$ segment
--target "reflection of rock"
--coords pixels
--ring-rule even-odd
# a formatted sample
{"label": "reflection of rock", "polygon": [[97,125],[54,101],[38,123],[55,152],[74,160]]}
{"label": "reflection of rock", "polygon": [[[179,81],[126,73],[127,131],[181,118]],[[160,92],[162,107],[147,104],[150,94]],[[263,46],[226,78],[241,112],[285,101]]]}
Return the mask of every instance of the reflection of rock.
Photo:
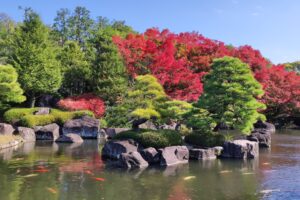
{"label": "reflection of rock", "polygon": [[169,166],[179,164],[188,163],[189,155],[189,151],[187,147],[185,146],[171,146],[161,149],[159,149],[159,152],[161,156],[160,165],[163,166]]}
{"label": "reflection of rock", "polygon": [[1,156],[3,160],[10,160],[13,156],[13,154],[16,149],[16,147],[8,147],[10,148],[1,149],[0,152],[0,158]]}
{"label": "reflection of rock", "polygon": [[0,135],[12,135],[15,130],[12,126],[13,125],[2,123],[0,123]]}
{"label": "reflection of rock", "polygon": [[62,135],[56,140],[56,142],[69,143],[82,143],[83,141],[83,140],[79,135],[75,134],[69,133],[70,134]]}
{"label": "reflection of rock", "polygon": [[167,166],[163,169],[163,175],[166,176],[176,176],[178,174],[184,173],[182,172],[188,169],[188,165],[180,164],[177,165]]}
{"label": "reflection of rock", "polygon": [[134,152],[124,153],[122,153],[119,159],[119,163],[118,165],[123,168],[131,169],[138,168],[144,168],[148,167],[148,164],[143,158],[140,154],[139,152],[135,151]]}
{"label": "reflection of rock", "polygon": [[211,160],[216,159],[215,150],[212,148],[204,149],[192,148],[194,149],[190,149],[189,152],[190,156],[189,154],[190,159],[201,160]]}
{"label": "reflection of rock", "polygon": [[36,141],[35,145],[36,151],[43,154],[43,153],[45,154],[49,154],[56,153],[59,149],[59,148],[58,144],[55,143],[51,141]]}
{"label": "reflection of rock", "polygon": [[118,159],[122,153],[126,153],[138,151],[138,144],[132,140],[126,140],[122,141],[110,141],[106,143],[105,144],[102,150],[102,156],[108,158],[114,159]]}
{"label": "reflection of rock", "polygon": [[232,141],[229,141],[225,142],[223,147],[224,149],[221,156],[224,158],[233,158],[242,159],[257,158],[259,154],[259,149],[258,144],[259,143],[246,140],[236,140]]}
{"label": "reflection of rock", "polygon": [[36,136],[34,130],[30,128],[22,127],[18,127],[17,130],[19,134],[24,140],[26,142],[32,142],[36,141]]}
{"label": "reflection of rock", "polygon": [[59,136],[59,126],[57,124],[53,123],[45,126],[39,126],[35,127],[36,140],[44,140],[55,141]]}
{"label": "reflection of rock", "polygon": [[66,122],[63,127],[63,133],[64,135],[70,133],[78,134],[79,135],[83,138],[94,138],[94,139],[98,138],[98,134],[100,126],[100,121],[97,119],[88,116],[84,116],[82,117],[77,119],[73,119]]}
{"label": "reflection of rock", "polygon": [[26,155],[30,154],[34,149],[35,145],[35,142],[25,142],[20,149],[20,152]]}

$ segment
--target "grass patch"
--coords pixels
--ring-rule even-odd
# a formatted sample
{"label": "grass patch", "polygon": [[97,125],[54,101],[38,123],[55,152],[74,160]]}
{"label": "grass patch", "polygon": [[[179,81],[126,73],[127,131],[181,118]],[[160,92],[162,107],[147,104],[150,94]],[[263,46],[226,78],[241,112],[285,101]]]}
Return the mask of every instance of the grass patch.
{"label": "grass patch", "polygon": [[123,132],[115,136],[113,139],[120,140],[128,139],[132,139],[140,143],[144,148],[150,147],[159,148],[163,148],[168,146],[181,145],[183,144],[183,141],[179,132],[178,131],[170,130],[152,130],[142,129],[138,131],[135,131],[131,130]]}
{"label": "grass patch", "polygon": [[87,115],[93,117],[94,117],[94,114],[90,111],[74,111],[70,112],[66,111],[62,111],[57,109],[51,109],[49,115],[34,115],[34,112],[38,111],[38,108],[13,108],[4,113],[4,121],[8,123],[13,124],[17,123],[18,125],[27,127],[42,126],[53,123],[58,123],[56,124],[62,125],[67,121],[71,119],[78,118],[82,116]]}

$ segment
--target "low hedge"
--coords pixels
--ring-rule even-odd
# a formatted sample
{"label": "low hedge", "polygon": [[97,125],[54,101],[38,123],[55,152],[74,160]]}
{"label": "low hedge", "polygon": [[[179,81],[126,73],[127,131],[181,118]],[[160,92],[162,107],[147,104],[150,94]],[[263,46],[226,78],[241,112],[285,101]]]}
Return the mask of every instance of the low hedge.
{"label": "low hedge", "polygon": [[184,144],[181,136],[179,132],[172,130],[150,130],[142,129],[138,131],[135,131],[131,130],[123,132],[115,136],[113,139],[117,140],[132,139],[136,141],[146,148],[149,147],[159,148],[163,148],[169,146],[180,145]]}
{"label": "low hedge", "polygon": [[38,111],[38,108],[13,108],[4,113],[4,121],[12,124],[17,122],[20,126],[30,127],[48,125],[46,124],[56,123],[60,125],[63,125],[66,121],[86,115],[93,117],[95,115],[90,111],[72,111],[74,112],[61,111],[57,109],[51,109],[49,115],[34,115],[34,112]]}
{"label": "low hedge", "polygon": [[185,137],[184,141],[189,144],[198,146],[203,147],[208,147],[221,146],[223,145],[225,141],[225,136],[222,134],[216,133],[204,134],[196,133],[192,133],[186,136]]}

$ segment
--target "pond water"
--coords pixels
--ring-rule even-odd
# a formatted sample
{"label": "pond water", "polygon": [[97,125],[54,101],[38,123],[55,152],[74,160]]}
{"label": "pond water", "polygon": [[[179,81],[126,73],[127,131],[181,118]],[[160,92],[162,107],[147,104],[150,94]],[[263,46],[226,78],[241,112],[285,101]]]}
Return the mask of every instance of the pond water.
{"label": "pond water", "polygon": [[300,199],[300,131],[283,131],[272,135],[272,148],[260,151],[260,158],[256,160],[241,161],[235,160],[219,160],[202,162],[195,161],[188,164],[163,169],[159,168],[148,168],[144,170],[129,171],[117,169],[111,169],[106,167],[100,156],[101,146],[94,140],[85,141],[82,145],[46,143],[28,143],[18,148],[11,148],[1,152],[0,167],[0,200],[52,200],[56,199],[67,200],[103,199],[114,200],[198,200],[205,199],[210,200],[219,199],[230,200],[237,199],[241,200],[264,199]]}

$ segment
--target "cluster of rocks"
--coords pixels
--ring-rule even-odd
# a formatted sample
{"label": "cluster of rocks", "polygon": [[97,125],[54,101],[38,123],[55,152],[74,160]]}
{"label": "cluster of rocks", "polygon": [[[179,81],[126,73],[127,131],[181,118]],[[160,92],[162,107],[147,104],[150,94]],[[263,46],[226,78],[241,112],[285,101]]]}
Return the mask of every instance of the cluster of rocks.
{"label": "cluster of rocks", "polygon": [[271,135],[273,132],[274,134],[276,130],[274,125],[270,123],[260,121],[255,124],[254,125],[254,129],[250,135],[248,136],[247,137],[248,140],[258,142],[260,147],[264,147],[268,148],[271,147]]}

